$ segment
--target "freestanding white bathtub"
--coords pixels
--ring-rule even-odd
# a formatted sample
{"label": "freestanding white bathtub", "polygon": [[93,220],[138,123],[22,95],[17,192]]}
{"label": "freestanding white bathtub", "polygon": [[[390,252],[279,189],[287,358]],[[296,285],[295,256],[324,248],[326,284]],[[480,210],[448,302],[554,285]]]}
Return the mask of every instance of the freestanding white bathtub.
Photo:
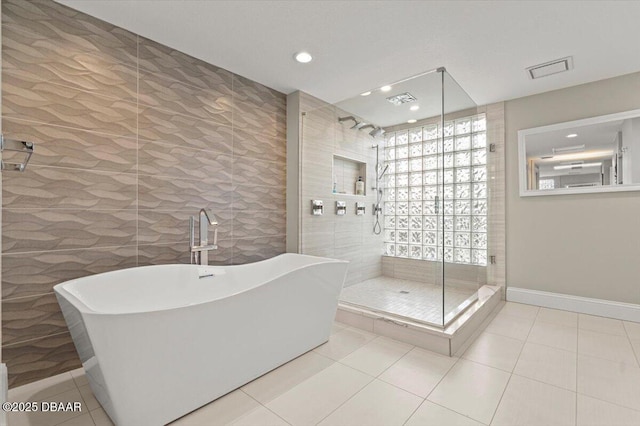
{"label": "freestanding white bathtub", "polygon": [[284,254],[271,259],[251,264],[234,266],[165,265],[134,268],[95,275],[58,284],[54,289],[92,389],[97,398],[117,426],[163,425],[182,416],[233,390],[327,341],[349,262],[294,254]]}

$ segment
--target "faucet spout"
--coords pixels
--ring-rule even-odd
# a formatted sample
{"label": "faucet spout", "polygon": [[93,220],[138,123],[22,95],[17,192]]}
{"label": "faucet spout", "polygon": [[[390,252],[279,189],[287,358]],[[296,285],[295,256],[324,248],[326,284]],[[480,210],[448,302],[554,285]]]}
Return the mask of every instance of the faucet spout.
{"label": "faucet spout", "polygon": [[218,225],[217,219],[213,213],[211,214],[212,220],[206,210],[202,208],[199,213],[201,223],[203,220],[203,218],[206,218],[210,225],[218,226],[216,225]]}
{"label": "faucet spout", "polygon": [[[209,214],[204,208],[199,211],[199,245],[195,246],[193,242],[193,236],[190,239],[190,250],[193,254],[192,259],[192,263],[197,263],[203,265],[208,265],[208,251],[215,249],[217,249],[217,232],[218,222],[216,217],[212,214]],[[214,232],[213,243],[209,245],[208,230],[208,226],[210,225],[214,226]],[[191,235],[193,235],[194,221],[192,216],[190,223]]]}

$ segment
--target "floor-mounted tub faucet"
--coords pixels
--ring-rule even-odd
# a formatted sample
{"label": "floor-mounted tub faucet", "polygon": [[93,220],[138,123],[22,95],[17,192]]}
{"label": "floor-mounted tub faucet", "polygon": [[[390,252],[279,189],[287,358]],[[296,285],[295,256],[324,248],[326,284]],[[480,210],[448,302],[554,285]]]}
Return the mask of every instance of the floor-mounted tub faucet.
{"label": "floor-mounted tub faucet", "polygon": [[[209,215],[204,208],[199,211],[199,245],[195,245],[195,216],[190,216],[190,260],[191,264],[208,265],[208,251],[217,249],[217,232],[218,222],[216,218],[213,214]],[[209,245],[208,240],[208,225],[215,226],[214,231],[213,244]]]}

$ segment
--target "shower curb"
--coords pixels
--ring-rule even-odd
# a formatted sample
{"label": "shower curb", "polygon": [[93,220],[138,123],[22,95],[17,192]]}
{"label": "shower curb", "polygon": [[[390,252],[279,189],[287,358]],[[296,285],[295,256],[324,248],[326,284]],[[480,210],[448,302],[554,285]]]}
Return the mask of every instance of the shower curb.
{"label": "shower curb", "polygon": [[473,337],[477,336],[487,324],[486,320],[504,299],[502,287],[484,285],[478,292],[478,300],[456,319],[444,329],[406,320],[383,313],[343,304],[339,304],[336,316],[336,321],[370,332],[381,335],[447,356],[453,356]]}

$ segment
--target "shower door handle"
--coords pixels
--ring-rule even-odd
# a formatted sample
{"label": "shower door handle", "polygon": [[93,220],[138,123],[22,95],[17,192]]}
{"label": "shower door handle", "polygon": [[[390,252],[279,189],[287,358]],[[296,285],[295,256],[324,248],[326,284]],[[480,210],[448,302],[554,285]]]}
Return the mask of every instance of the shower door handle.
{"label": "shower door handle", "polygon": [[439,196],[435,196],[435,214],[437,215],[439,214],[440,200]]}

